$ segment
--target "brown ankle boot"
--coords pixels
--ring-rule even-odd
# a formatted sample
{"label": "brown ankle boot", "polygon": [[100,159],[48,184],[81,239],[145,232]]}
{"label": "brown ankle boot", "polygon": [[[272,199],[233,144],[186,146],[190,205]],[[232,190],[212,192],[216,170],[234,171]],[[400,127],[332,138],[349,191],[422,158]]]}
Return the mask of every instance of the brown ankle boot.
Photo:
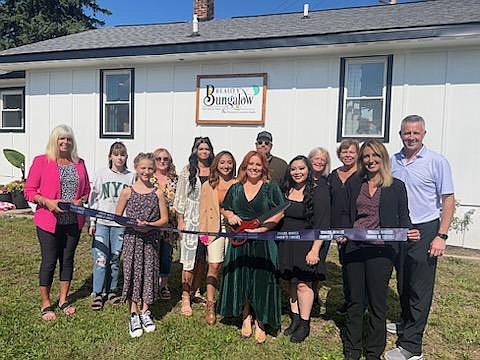
{"label": "brown ankle boot", "polygon": [[215,303],[216,302],[211,301],[208,301],[206,305],[205,314],[205,319],[208,325],[214,325],[216,322]]}

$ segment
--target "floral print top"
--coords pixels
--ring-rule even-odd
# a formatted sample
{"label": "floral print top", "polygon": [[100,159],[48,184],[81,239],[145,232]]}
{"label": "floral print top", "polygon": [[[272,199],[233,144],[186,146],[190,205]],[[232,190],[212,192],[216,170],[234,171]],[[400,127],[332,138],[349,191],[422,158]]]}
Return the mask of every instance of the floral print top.
{"label": "floral print top", "polygon": [[[169,214],[169,220],[167,225],[168,227],[177,228],[176,210],[174,206],[174,202],[177,186],[178,180],[177,176],[173,178],[169,178],[167,182],[163,188],[162,192],[167,203]],[[171,244],[178,239],[178,234],[174,233],[164,232],[162,234],[163,240]],[[160,185],[157,179],[154,174],[150,181],[157,189]]]}

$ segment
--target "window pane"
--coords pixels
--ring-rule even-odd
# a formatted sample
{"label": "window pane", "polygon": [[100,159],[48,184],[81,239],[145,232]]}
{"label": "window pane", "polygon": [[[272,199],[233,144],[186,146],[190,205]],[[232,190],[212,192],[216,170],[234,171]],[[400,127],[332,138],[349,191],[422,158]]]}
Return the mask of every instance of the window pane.
{"label": "window pane", "polygon": [[20,94],[4,94],[3,97],[3,109],[22,109],[22,97],[24,97]]}
{"label": "window pane", "polygon": [[382,96],[384,84],[384,63],[367,63],[363,64],[348,64],[347,85],[347,96],[350,97],[373,96]]}
{"label": "window pane", "polygon": [[22,111],[2,111],[2,128],[21,128],[22,126]]}
{"label": "window pane", "polygon": [[105,104],[105,132],[110,133],[130,133],[129,110],[129,104]]}
{"label": "window pane", "polygon": [[346,105],[346,111],[344,129],[344,136],[380,135],[383,135],[383,100],[377,99],[379,100],[347,100]]}
{"label": "window pane", "polygon": [[130,74],[107,74],[106,77],[106,86],[105,86],[107,101],[129,101],[130,97]]}

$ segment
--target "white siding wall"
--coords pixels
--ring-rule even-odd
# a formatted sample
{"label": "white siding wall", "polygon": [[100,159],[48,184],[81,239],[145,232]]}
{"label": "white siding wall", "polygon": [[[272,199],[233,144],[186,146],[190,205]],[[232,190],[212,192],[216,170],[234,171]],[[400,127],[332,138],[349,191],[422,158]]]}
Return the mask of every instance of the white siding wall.
{"label": "white siding wall", "polygon": [[[187,162],[193,136],[204,135],[210,137],[217,152],[223,149],[231,149],[240,163],[243,154],[254,146],[255,136],[261,127],[251,126],[195,125],[195,87],[197,74],[268,72],[267,107],[265,129],[272,132],[274,139],[273,153],[288,160],[298,153],[306,153],[315,146],[321,145],[329,149],[336,165],[335,155],[337,120],[339,69],[339,56],[333,56],[227,61],[221,62],[156,64],[135,66],[135,140],[124,140],[131,156],[129,164],[138,151],[148,151],[160,146],[171,149],[178,169]],[[449,51],[409,52],[394,53],[392,102],[389,151],[393,153],[402,147],[398,134],[400,120],[407,114],[418,113],[427,120],[427,135],[425,142],[430,148],[447,156],[452,166],[457,197],[462,204],[480,206],[480,192],[475,191],[475,180],[480,177],[477,155],[480,151],[480,113],[477,108],[480,95],[480,49],[454,50]],[[99,68],[27,72],[26,91],[26,134],[0,134],[1,147],[12,147],[26,153],[28,165],[36,154],[43,152],[50,131],[55,125],[66,123],[74,128],[78,141],[80,155],[86,160],[90,173],[106,164],[106,155],[112,140],[99,139]],[[452,234],[451,244],[480,248],[480,238],[473,235],[480,233],[480,208],[477,208],[472,229],[465,236]],[[0,155],[0,182],[8,181],[11,176],[19,176]],[[471,207],[464,207],[459,211],[466,211]]]}

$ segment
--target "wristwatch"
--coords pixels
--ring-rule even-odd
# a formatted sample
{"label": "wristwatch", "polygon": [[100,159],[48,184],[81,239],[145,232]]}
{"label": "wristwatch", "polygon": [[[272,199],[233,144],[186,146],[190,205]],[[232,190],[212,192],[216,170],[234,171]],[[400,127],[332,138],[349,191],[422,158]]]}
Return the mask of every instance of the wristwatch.
{"label": "wristwatch", "polygon": [[444,240],[447,240],[448,238],[448,234],[442,233],[437,233],[437,236]]}

